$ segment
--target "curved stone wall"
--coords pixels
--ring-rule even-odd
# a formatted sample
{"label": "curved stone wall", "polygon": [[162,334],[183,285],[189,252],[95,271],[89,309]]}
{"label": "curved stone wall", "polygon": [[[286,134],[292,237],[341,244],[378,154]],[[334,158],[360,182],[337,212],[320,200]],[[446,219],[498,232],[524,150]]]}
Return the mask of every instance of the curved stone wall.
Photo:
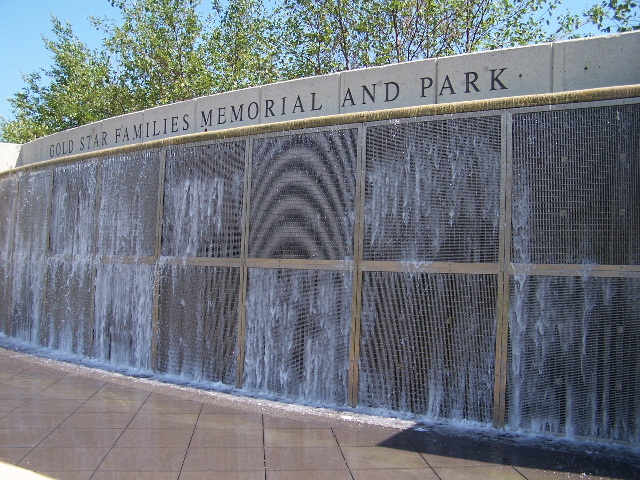
{"label": "curved stone wall", "polygon": [[[541,95],[597,88],[640,84],[640,59],[637,52],[640,47],[640,32],[634,31],[615,35],[557,42],[415,61],[294,80],[202,97],[107,119],[45,137],[23,145],[19,157],[13,159],[13,165],[21,166],[73,155],[90,154],[102,150],[194,134],[323,117],[414,107],[452,104],[463,102],[498,99],[526,95]],[[0,147],[0,166],[2,162],[3,151]]]}
{"label": "curved stone wall", "polygon": [[515,430],[640,444],[640,88],[631,87],[465,103],[334,117],[186,136],[32,165],[0,174],[0,327],[6,336],[57,351],[89,357],[110,364],[197,381],[217,382],[249,392],[316,404],[359,407],[412,413],[432,420],[469,422]]}

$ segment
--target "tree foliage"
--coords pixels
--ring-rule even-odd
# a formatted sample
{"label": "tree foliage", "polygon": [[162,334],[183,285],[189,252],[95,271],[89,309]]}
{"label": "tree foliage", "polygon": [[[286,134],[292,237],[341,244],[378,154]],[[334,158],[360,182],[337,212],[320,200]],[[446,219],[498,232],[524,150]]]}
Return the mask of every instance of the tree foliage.
{"label": "tree foliage", "polygon": [[622,32],[640,29],[640,2],[637,0],[605,0],[587,10],[587,14],[590,21],[598,27],[602,31],[606,33],[617,32]]}
{"label": "tree foliage", "polygon": [[230,2],[221,17],[219,27],[213,29],[206,39],[210,56],[209,66],[213,69],[214,77],[211,92],[223,92],[273,82],[282,78],[279,68],[278,31],[277,24],[269,14],[261,0],[236,0]]}
{"label": "tree foliage", "polygon": [[142,109],[191,98],[207,93],[212,82],[211,72],[207,69],[205,44],[201,34],[204,28],[203,22],[196,10],[200,2],[196,0],[149,0],[145,1],[125,0],[112,0],[112,4],[119,8],[123,21],[121,25],[110,25],[106,20],[96,21],[97,26],[102,27],[107,36],[104,44],[107,52],[113,60],[114,80],[129,93],[124,98],[120,98],[121,108],[129,111]]}
{"label": "tree foliage", "polygon": [[[31,140],[50,133],[99,120],[113,113],[110,98],[114,89],[110,81],[108,58],[103,53],[92,51],[73,34],[71,26],[63,23],[53,16],[52,21],[53,39],[44,38],[46,48],[52,53],[53,67],[49,70],[23,75],[25,87],[9,99],[17,118],[11,122],[2,121],[1,132],[4,141],[19,143]],[[43,77],[47,77],[50,81],[44,82]]]}
{"label": "tree foliage", "polygon": [[61,130],[129,112],[205,95],[277,81],[371,66],[570,38],[586,24],[605,32],[620,32],[640,28],[640,8],[637,0],[598,0],[581,12],[562,11],[561,0],[273,0],[265,4],[263,0],[105,0],[112,4],[120,20],[90,19],[105,37],[101,48],[93,51],[73,34],[72,27],[52,17],[52,39],[43,39],[53,58],[51,69],[24,75],[25,87],[10,99],[15,118],[8,120],[0,117],[0,140],[21,143]]}

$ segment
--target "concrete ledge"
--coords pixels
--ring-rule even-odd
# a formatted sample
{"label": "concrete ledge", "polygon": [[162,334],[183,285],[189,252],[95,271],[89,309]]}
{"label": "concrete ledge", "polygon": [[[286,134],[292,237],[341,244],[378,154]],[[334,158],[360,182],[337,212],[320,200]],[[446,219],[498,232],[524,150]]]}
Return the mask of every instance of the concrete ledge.
{"label": "concrete ledge", "polygon": [[147,149],[160,148],[170,145],[191,143],[292,130],[398,119],[460,113],[531,107],[546,105],[554,105],[640,97],[640,84],[555,93],[502,98],[443,104],[437,104],[373,111],[334,115],[266,124],[259,124],[197,133],[100,150],[19,166],[18,168],[0,173],[0,177],[19,171],[34,170],[51,166],[80,161],[84,159],[106,156],[110,156]]}
{"label": "concrete ledge", "polygon": [[556,92],[640,83],[639,77],[640,71],[640,32],[629,32],[632,34],[624,34],[615,36],[597,37],[555,43],[553,50],[553,91]]}
{"label": "concrete ledge", "polygon": [[126,145],[137,144],[195,133],[215,131],[356,113],[505,98],[635,84],[640,84],[640,31],[615,35],[551,43],[415,61],[287,81],[208,96],[120,116],[44,137],[38,154],[36,146],[20,161],[22,165]]}

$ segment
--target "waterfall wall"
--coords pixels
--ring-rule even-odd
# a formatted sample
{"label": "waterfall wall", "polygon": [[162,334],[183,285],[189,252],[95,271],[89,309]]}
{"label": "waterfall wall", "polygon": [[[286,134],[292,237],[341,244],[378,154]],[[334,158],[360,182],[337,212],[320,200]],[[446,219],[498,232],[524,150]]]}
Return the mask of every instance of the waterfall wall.
{"label": "waterfall wall", "polygon": [[408,412],[434,420],[469,422],[527,432],[640,443],[640,88],[636,86],[539,96],[385,111],[370,115],[325,117],[302,124],[286,123],[187,136],[36,164],[0,174],[0,327],[5,335],[34,345],[97,359],[104,363],[178,376],[186,380],[219,382],[251,392],[306,402]]}

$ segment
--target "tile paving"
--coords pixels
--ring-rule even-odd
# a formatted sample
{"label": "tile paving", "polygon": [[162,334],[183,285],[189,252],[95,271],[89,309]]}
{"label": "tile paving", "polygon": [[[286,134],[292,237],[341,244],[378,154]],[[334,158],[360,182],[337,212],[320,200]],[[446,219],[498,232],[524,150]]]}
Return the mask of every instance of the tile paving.
{"label": "tile paving", "polygon": [[558,446],[552,442],[535,442],[528,438],[477,433],[469,435],[446,427],[431,427],[421,431],[409,428],[412,422],[307,407],[293,406],[139,379],[0,349],[0,480],[34,480],[48,477],[58,480],[214,480],[218,479],[257,480],[362,480],[395,479],[450,480],[462,479],[547,480],[565,479],[640,478],[640,450],[590,446],[588,452],[578,444]]}

